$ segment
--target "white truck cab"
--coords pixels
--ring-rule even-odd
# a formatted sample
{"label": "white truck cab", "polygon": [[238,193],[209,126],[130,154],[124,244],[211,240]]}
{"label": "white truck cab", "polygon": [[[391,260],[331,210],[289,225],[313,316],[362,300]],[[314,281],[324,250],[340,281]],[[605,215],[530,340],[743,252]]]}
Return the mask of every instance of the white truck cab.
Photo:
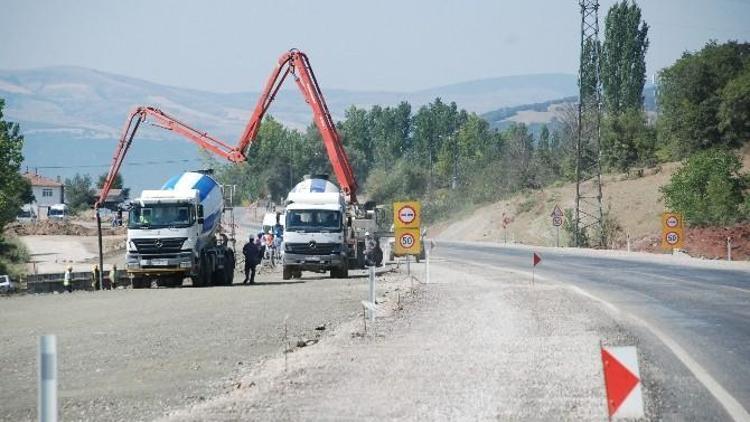
{"label": "white truck cab", "polygon": [[302,271],[326,272],[331,270],[331,277],[344,278],[348,276],[348,266],[349,247],[347,240],[348,232],[346,206],[344,199],[339,190],[333,183],[323,179],[305,179],[289,193],[285,213],[284,249],[283,262],[283,278],[300,277]]}

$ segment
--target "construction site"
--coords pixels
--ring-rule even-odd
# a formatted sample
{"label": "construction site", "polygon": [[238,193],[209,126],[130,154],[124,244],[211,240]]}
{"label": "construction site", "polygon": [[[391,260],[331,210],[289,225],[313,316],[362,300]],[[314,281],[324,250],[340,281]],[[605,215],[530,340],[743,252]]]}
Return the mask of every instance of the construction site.
{"label": "construction site", "polygon": [[[538,17],[546,30],[515,29],[497,44],[505,57],[515,57],[517,44],[545,52],[543,60],[519,64],[487,57],[487,69],[466,74],[469,41],[487,38],[478,24],[507,11],[493,4],[457,5],[425,4],[424,23],[412,5],[367,6],[185,5],[174,24],[174,7],[156,3],[146,17],[122,6],[45,5],[64,21],[83,51],[101,52],[92,38],[131,35],[117,23],[129,17],[146,30],[129,41],[144,45],[163,39],[156,52],[145,46],[126,67],[151,74],[159,83],[82,67],[88,62],[68,51],[54,68],[17,69],[0,59],[0,154],[9,170],[1,172],[0,299],[0,420],[226,421],[243,420],[750,420],[750,135],[743,107],[750,103],[750,46],[736,16],[750,17],[750,6],[731,3],[732,14],[711,16],[699,46],[664,36],[669,8],[630,1],[581,0],[564,5],[549,3]],[[258,91],[229,90],[238,60],[220,59],[219,52],[238,41],[206,44],[194,31],[217,12],[244,37],[270,29],[266,21],[248,29],[239,11],[297,10],[287,35],[254,53],[243,65]],[[369,19],[351,27],[354,14],[383,22],[388,30],[424,47],[423,63],[388,34],[382,41],[356,30],[376,31]],[[368,54],[331,40],[332,29],[309,24],[328,13]],[[42,11],[17,1],[9,12],[21,22],[40,22]],[[508,5],[505,25],[516,25],[538,6]],[[74,32],[75,14],[89,13],[92,34]],[[416,80],[438,76],[450,82],[434,89],[420,88]],[[25,44],[30,57],[48,50],[43,43]],[[446,44],[437,53],[420,33]],[[429,69],[414,77],[407,70],[417,62]],[[190,89],[190,76],[212,88]],[[679,10],[683,19],[693,19],[700,11]],[[400,93],[388,83],[409,86]]]}

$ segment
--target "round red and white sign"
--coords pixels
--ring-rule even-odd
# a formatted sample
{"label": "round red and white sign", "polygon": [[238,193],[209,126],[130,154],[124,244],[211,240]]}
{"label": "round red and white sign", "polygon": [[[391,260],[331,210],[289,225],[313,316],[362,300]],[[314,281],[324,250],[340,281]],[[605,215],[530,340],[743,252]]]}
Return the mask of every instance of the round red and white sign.
{"label": "round red and white sign", "polygon": [[678,223],[679,223],[678,219],[674,216],[669,216],[666,220],[666,225],[671,228],[677,227]]}
{"label": "round red and white sign", "polygon": [[406,249],[409,249],[413,247],[415,243],[415,239],[413,235],[409,233],[403,233],[399,239],[399,242],[400,246]]}
{"label": "round red and white sign", "polygon": [[667,232],[665,238],[667,243],[671,245],[674,245],[678,243],[680,239],[679,234],[675,232]]}
{"label": "round red and white sign", "polygon": [[404,224],[409,224],[413,222],[416,218],[416,212],[414,208],[408,205],[399,209],[398,214],[398,219]]}

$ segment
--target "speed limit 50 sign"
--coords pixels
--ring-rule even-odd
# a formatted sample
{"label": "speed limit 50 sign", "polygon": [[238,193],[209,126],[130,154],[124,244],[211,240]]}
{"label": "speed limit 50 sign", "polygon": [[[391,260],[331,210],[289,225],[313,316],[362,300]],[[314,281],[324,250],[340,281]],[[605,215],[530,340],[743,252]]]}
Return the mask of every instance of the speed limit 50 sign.
{"label": "speed limit 50 sign", "polygon": [[419,255],[421,250],[421,236],[419,228],[397,228],[395,232],[394,253],[398,255],[407,255],[411,254],[415,255]]}
{"label": "speed limit 50 sign", "polygon": [[663,213],[661,220],[662,224],[661,245],[663,249],[680,249],[684,247],[685,238],[683,218],[682,214],[676,213]]}

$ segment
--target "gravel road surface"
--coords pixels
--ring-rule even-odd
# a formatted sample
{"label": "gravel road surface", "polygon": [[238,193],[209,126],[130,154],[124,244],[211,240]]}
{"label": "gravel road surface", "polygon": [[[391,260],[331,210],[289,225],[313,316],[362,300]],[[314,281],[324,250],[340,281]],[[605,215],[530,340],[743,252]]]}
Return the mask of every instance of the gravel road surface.
{"label": "gravel road surface", "polygon": [[102,291],[67,294],[0,297],[0,351],[0,389],[1,395],[0,420],[18,421],[36,419],[37,337],[44,334],[57,334],[59,361],[59,398],[62,420],[150,420],[173,408],[180,408],[225,391],[242,368],[253,365],[270,356],[278,355],[283,347],[284,322],[288,315],[289,340],[314,339],[321,333],[316,327],[325,326],[330,329],[357,316],[361,309],[360,301],[367,296],[366,278],[333,279],[306,273],[301,282],[282,282],[280,274],[261,275],[256,286],[236,285],[229,287]]}
{"label": "gravel road surface", "polygon": [[[286,362],[281,358],[273,359],[248,370],[231,393],[171,414],[165,420],[574,420],[607,420],[599,348],[600,343],[615,345],[631,344],[636,340],[595,302],[562,285],[544,283],[531,286],[529,278],[505,271],[433,262],[434,283],[419,285],[416,295],[405,298],[403,309],[389,312],[364,334],[361,320],[342,326],[335,335],[316,345],[290,354]],[[644,387],[648,419],[661,419],[659,385],[649,382]],[[649,377],[652,371],[648,357],[643,356],[642,371]],[[392,294],[383,308],[393,309]]]}

